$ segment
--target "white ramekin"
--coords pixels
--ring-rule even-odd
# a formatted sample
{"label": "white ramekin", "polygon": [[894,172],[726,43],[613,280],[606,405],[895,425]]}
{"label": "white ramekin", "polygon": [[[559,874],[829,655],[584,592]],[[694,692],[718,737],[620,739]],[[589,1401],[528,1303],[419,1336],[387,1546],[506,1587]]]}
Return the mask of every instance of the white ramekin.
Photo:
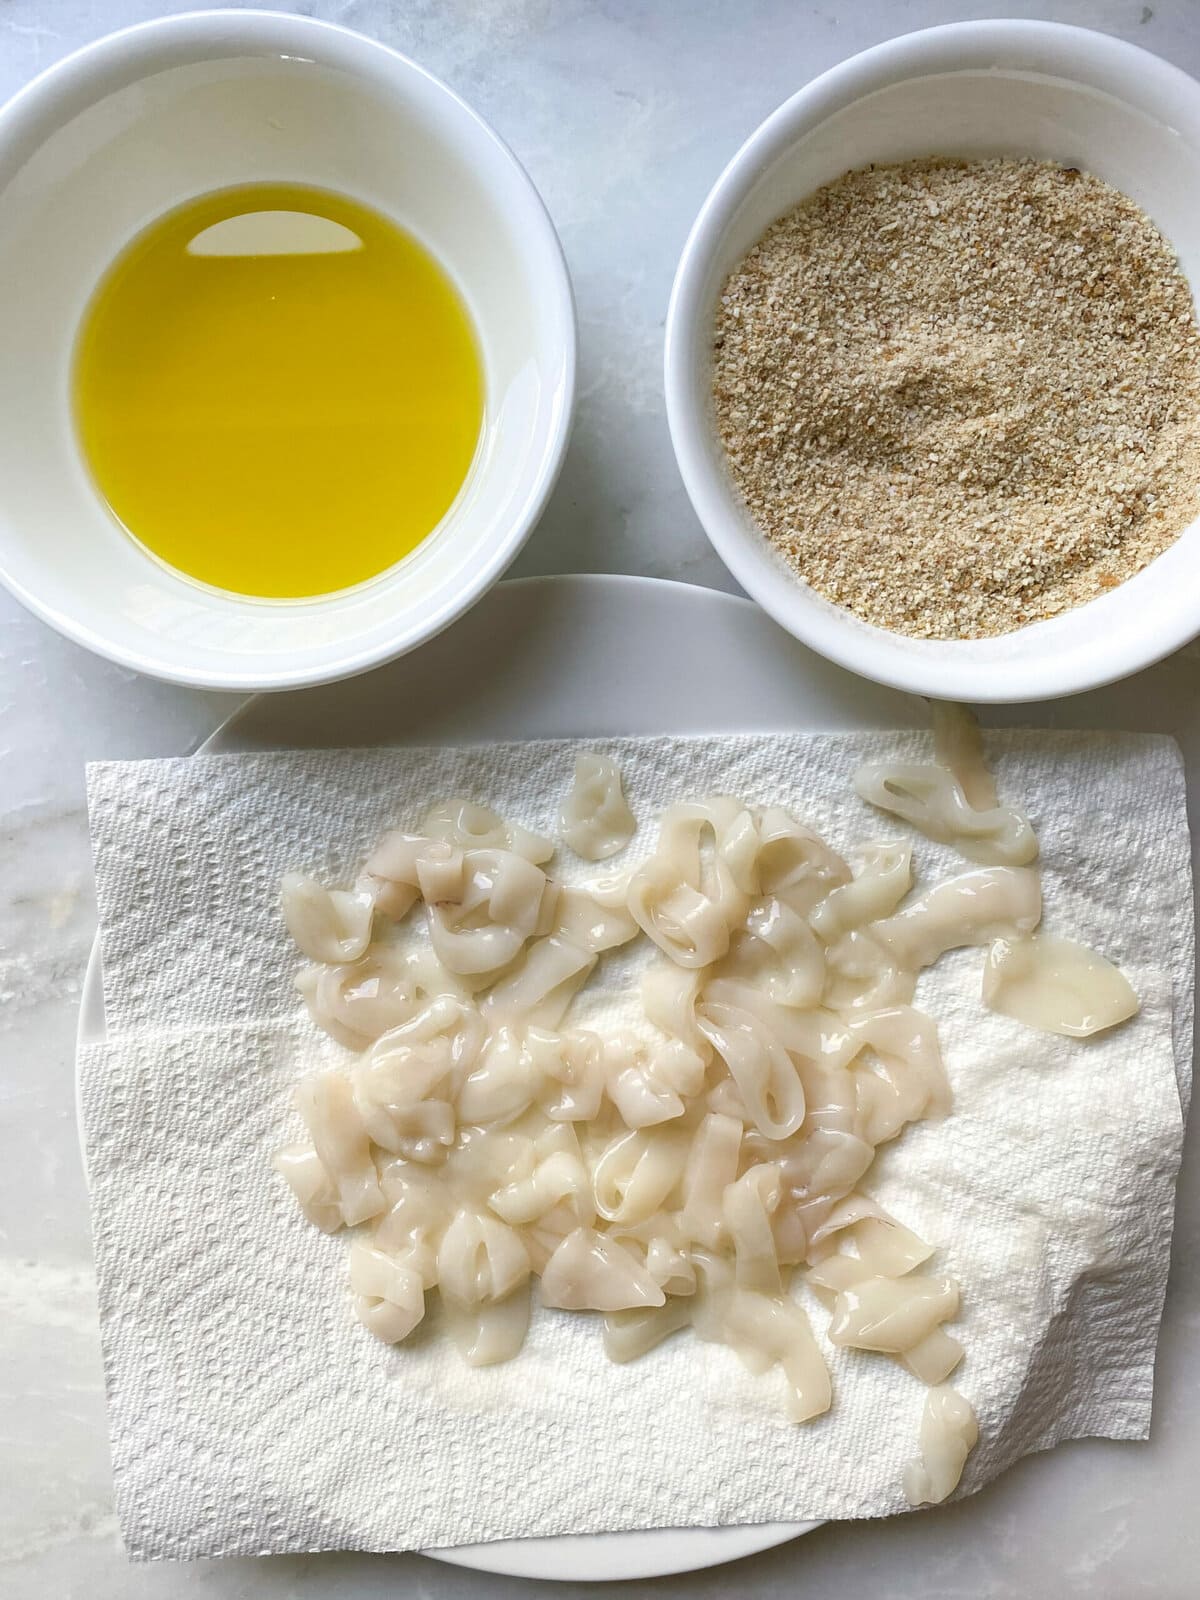
{"label": "white ramekin", "polygon": [[920,641],[868,625],[799,581],[752,525],[727,474],[710,404],[711,339],[716,300],[725,277],[771,222],[819,187],[856,166],[930,156],[1033,156],[1087,169],[1133,197],[1169,238],[1195,291],[1200,268],[1200,85],[1175,67],[1123,41],[1082,29],[1039,22],[983,21],[934,28],[882,44],[830,70],[791,98],[759,127],[720,175],[691,230],[678,267],[667,320],[665,359],[666,402],[672,440],[689,497],[714,547],[742,586],[789,632],[837,663],[881,682],[918,693],[977,701],[1024,701],[1077,692],[1132,673],[1167,654],[1200,632],[1200,521],[1193,523],[1166,553],[1121,587],[1062,616],[997,638],[967,641]]}
{"label": "white ramekin", "polygon": [[[211,11],[165,18],[103,38],[51,68],[0,110],[0,578],[30,609],[80,643],[133,669],[181,683],[230,690],[293,688],[343,677],[404,653],[452,622],[496,580],[524,542],[548,498],[566,447],[574,398],[575,320],[569,279],[556,233],[527,174],[491,128],[444,85],[394,51],[342,28],[295,15],[247,11]],[[295,181],[339,190],[390,215],[424,242],[455,280],[472,314],[482,348],[487,396],[482,444],[463,491],[435,533],[399,566],[369,584],[315,601],[275,604],[207,591],[162,567],[117,527],[92,486],[77,446],[69,410],[69,365],[80,314],[105,267],[140,229],[168,208],[207,190],[257,180]],[[354,527],[338,524],[329,538],[352,541]]]}

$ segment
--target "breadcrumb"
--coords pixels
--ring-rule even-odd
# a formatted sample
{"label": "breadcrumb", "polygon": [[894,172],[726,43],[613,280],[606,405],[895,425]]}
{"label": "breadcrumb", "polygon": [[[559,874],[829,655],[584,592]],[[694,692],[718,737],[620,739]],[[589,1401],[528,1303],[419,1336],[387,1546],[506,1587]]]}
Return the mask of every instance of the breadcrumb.
{"label": "breadcrumb", "polygon": [[1189,287],[1171,247],[1134,202],[1093,176],[1045,162],[1003,159],[975,162],[939,158],[856,170],[823,188],[773,225],[727,279],[717,311],[713,368],[714,413],[731,474],[750,516],[803,581],[868,622],[915,637],[973,638],[1002,634],[1088,601],[1132,576],[1169,546],[1200,509],[1200,337]]}

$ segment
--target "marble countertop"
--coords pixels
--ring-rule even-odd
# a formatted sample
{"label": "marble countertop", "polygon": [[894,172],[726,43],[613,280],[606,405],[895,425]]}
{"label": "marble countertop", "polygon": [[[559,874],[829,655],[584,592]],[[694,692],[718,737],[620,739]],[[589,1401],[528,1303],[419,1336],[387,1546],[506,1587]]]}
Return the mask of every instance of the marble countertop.
{"label": "marble countertop", "polygon": [[[724,161],[765,114],[802,83],[843,57],[897,32],[1002,11],[1099,27],[1136,41],[1200,76],[1200,4],[1195,0],[1008,0],[1005,6],[933,0],[660,0],[409,0],[316,0],[299,8],[378,36],[427,64],[491,119],[532,173],[562,235],[578,295],[581,335],[580,405],[572,447],[551,506],[513,572],[626,571],[733,589],[691,512],[670,454],[660,383],[662,325],[674,263],[695,212]],[[79,990],[95,923],[82,784],[86,759],[174,754],[190,749],[235,707],[236,700],[159,685],[95,659],[57,636],[0,593],[0,1429],[7,1463],[0,1500],[0,1596],[119,1600],[318,1596],[518,1597],[543,1586],[470,1573],[418,1557],[331,1556],[130,1568],[114,1521],[86,1196],[76,1148],[72,1057]],[[1025,1462],[971,1502],[895,1521],[831,1526],[738,1566],[632,1586],[625,1593],[686,1596],[870,1593],[881,1598],[1073,1595],[1168,1600],[1197,1593],[1200,1546],[1193,1487],[1200,1470],[1200,1153],[1190,1138],[1180,1190],[1175,1260],[1160,1351],[1154,1436],[1147,1445],[1082,1442]],[[1025,710],[1007,720],[1073,726],[1151,727],[1180,737],[1193,781],[1200,779],[1200,650],[1195,645],[1132,682],[1077,700]],[[79,43],[169,8],[158,0],[0,0],[0,98]],[[565,1585],[557,1593],[599,1595],[607,1586]]]}

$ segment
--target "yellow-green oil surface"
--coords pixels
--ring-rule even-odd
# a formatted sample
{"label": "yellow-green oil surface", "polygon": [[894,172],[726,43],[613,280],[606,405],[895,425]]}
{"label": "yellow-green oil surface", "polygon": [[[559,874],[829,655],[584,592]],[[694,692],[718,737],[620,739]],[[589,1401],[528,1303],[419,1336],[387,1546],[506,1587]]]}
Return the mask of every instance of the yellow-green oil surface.
{"label": "yellow-green oil surface", "polygon": [[73,374],[73,407],[81,447],[98,489],[127,533],[171,567],[214,588],[262,598],[306,598],[346,589],[391,568],[430,534],[457,496],[476,452],[484,412],[484,381],[476,339],[465,306],[443,269],[415,239],[376,211],[336,194],[294,185],[263,184],[210,193],[165,214],[137,237],[115,261],[92,296],[79,332]]}

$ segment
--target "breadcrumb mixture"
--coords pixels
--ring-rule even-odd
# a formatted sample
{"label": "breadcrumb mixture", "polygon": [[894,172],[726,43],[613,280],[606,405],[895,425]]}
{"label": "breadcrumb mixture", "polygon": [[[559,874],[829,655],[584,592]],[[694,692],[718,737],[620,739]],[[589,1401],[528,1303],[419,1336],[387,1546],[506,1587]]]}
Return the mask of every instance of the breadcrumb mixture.
{"label": "breadcrumb mixture", "polygon": [[1200,338],[1189,288],[1170,246],[1133,201],[1092,176],[1042,161],[933,159],[849,172],[776,222],[727,279],[717,312],[713,380],[716,419],[734,481],[755,522],[805,582],[870,623],[917,637],[972,638],[1004,633],[1088,601],[1132,576],[1171,544],[1200,509]]}

